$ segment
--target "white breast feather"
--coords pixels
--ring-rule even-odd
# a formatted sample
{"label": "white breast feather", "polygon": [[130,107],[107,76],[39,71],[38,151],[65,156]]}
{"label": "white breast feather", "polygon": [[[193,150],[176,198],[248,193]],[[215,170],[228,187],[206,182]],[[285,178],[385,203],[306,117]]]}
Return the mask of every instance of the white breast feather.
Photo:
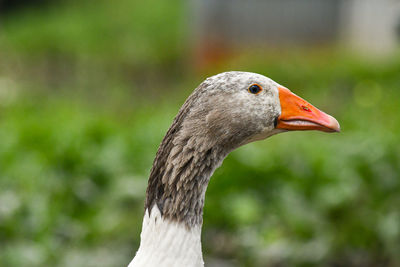
{"label": "white breast feather", "polygon": [[146,209],[143,221],[140,246],[134,258],[130,263],[128,267],[161,267],[165,266],[182,267],[200,267],[204,266],[201,247],[201,226],[194,226],[189,229],[183,224],[162,219],[158,206],[153,206],[150,216],[147,209]]}

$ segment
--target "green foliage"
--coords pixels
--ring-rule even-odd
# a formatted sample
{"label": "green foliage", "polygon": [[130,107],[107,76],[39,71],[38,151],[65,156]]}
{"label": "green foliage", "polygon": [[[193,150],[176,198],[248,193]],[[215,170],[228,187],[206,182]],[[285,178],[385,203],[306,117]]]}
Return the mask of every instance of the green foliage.
{"label": "green foliage", "polygon": [[[144,197],[147,179],[156,150],[171,121],[186,97],[206,75],[199,77],[187,71],[185,33],[182,25],[184,6],[179,2],[124,1],[97,1],[67,2],[63,5],[42,10],[28,10],[5,18],[0,38],[1,55],[0,70],[0,266],[123,266],[128,263],[139,243]],[[212,178],[207,192],[204,218],[203,243],[206,263],[216,259],[234,266],[398,266],[400,262],[400,153],[399,137],[400,62],[398,57],[375,63],[338,51],[298,51],[276,55],[250,48],[252,53],[247,52],[207,72],[214,73],[230,69],[238,69],[263,73],[284,85],[338,119],[342,127],[340,135],[309,132],[286,133],[239,149],[231,154]]]}
{"label": "green foliage", "polygon": [[92,60],[107,60],[121,64],[134,64],[138,66],[151,62],[160,64],[176,58],[183,47],[183,26],[182,28],[183,6],[176,0],[166,2],[157,0],[139,1],[120,0],[115,4],[105,0],[76,2],[68,1],[64,5],[51,7],[43,10],[28,10],[24,12],[6,17],[3,30],[5,34],[4,40],[14,51],[33,57],[63,55]]}

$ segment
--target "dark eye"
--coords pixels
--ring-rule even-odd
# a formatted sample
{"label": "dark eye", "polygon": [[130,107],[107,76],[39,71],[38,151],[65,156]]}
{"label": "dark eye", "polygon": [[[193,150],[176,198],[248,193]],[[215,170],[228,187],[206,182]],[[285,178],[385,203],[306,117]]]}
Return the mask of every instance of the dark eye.
{"label": "dark eye", "polygon": [[248,89],[249,92],[253,94],[257,94],[261,92],[262,90],[262,88],[257,84],[252,84]]}

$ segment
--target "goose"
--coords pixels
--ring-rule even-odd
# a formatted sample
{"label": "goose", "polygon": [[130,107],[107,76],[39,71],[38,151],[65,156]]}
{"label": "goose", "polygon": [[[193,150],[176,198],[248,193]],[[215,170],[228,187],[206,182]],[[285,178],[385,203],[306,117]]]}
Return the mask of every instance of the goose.
{"label": "goose", "polygon": [[317,130],[325,132],[340,132],[339,122],[333,117],[321,111],[273,80],[259,74],[247,72],[229,71],[208,78],[197,87],[184,103],[162,141],[152,166],[146,192],[145,208],[139,249],[128,267],[160,267],[164,266],[183,267],[204,267],[201,244],[202,219],[206,189],[214,170],[221,165],[224,158],[233,150],[248,143],[264,139],[279,133],[296,130]]}

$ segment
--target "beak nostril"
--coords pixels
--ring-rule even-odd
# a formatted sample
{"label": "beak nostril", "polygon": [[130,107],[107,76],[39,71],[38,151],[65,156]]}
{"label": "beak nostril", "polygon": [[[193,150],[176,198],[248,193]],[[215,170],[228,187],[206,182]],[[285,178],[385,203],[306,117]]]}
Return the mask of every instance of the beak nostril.
{"label": "beak nostril", "polygon": [[303,110],[310,112],[311,110],[306,106],[303,105],[301,106]]}

